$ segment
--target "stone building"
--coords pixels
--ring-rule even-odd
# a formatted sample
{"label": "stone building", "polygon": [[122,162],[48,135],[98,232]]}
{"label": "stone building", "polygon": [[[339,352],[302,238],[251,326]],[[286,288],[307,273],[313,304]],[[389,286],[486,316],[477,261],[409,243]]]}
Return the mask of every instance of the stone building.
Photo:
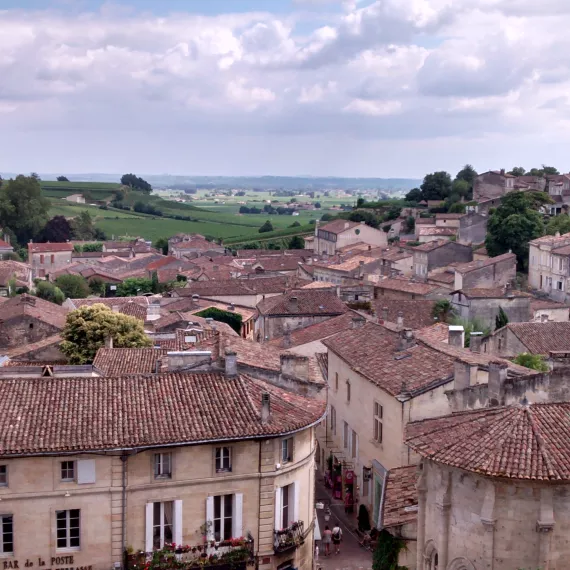
{"label": "stone building", "polygon": [[383,247],[387,245],[387,235],[384,231],[375,229],[368,226],[363,222],[353,222],[341,219],[338,219],[321,226],[317,223],[315,227],[315,238],[313,243],[314,253],[319,254],[334,255],[341,248],[358,242],[377,247]]}
{"label": "stone building", "polygon": [[259,315],[255,325],[255,332],[257,340],[270,340],[274,338],[283,336],[287,331],[292,331],[318,323],[345,313],[348,309],[344,303],[332,292],[318,289],[310,290],[296,290],[279,296],[268,298],[258,303],[257,307]]}
{"label": "stone building", "polygon": [[36,243],[30,242],[28,245],[28,261],[31,266],[33,279],[38,278],[44,278],[51,274],[71,264],[73,248],[73,244],[68,242],[62,243]]}
{"label": "stone building", "polygon": [[469,212],[468,214],[463,216],[459,221],[458,240],[460,243],[469,244],[480,244],[484,242],[486,237],[487,229],[488,216],[475,212]]}
{"label": "stone building", "polygon": [[549,298],[559,302],[567,302],[570,298],[568,291],[570,287],[570,233],[561,235],[557,233],[554,237],[549,235],[530,241],[529,247],[528,282],[531,288],[547,294]]}
{"label": "stone building", "polygon": [[[261,570],[290,567],[311,570],[313,557],[315,425],[324,417],[324,404],[234,372],[230,367],[226,373],[166,373],[149,376],[28,378],[2,379],[0,388],[3,410],[1,417],[0,489],[2,529],[0,544],[5,568],[55,567],[105,569],[122,567],[126,548],[149,553],[169,543],[202,547],[207,542],[207,555],[222,556],[230,551],[245,554],[240,570],[250,558]],[[199,560],[200,554],[185,553],[181,557]]]}
{"label": "stone building", "polygon": [[429,273],[435,269],[448,266],[452,263],[465,263],[473,261],[473,253],[472,248],[456,242],[445,240],[437,240],[428,242],[413,248],[413,256],[414,276],[426,279]]}
{"label": "stone building", "polygon": [[507,253],[485,260],[479,260],[455,266],[455,275],[454,290],[480,288],[492,288],[514,283],[516,275],[516,255],[511,253]]}
{"label": "stone building", "polygon": [[373,281],[374,287],[374,299],[382,299],[383,297],[395,299],[410,299],[433,298],[437,297],[440,290],[438,286],[429,284],[412,279],[396,278],[381,278]]}
{"label": "stone building", "polygon": [[199,234],[177,234],[168,240],[168,254],[177,258],[186,257],[198,257],[207,253],[210,255],[214,254],[223,255],[225,252],[225,248],[213,242],[208,241],[205,237]]}
{"label": "stone building", "polygon": [[515,188],[516,177],[506,173],[503,169],[499,171],[490,171],[480,174],[475,178],[473,190],[473,199],[478,202],[500,197],[509,192],[513,191]]}

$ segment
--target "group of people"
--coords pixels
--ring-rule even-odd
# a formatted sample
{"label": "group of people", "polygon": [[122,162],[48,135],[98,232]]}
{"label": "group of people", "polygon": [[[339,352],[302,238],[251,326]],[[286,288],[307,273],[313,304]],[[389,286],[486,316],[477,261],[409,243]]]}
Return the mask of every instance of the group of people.
{"label": "group of people", "polygon": [[324,555],[327,556],[331,554],[331,542],[334,546],[335,552],[337,555],[340,554],[340,544],[342,540],[342,530],[340,527],[338,522],[336,522],[332,530],[331,530],[327,524],[322,534],[322,540],[324,547]]}

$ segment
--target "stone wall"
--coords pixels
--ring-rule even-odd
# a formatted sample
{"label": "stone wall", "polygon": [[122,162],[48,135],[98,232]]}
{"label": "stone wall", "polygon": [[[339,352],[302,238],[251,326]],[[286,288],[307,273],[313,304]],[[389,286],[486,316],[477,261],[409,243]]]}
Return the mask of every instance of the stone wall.
{"label": "stone wall", "polygon": [[514,282],[516,275],[516,258],[512,257],[495,263],[483,265],[483,266],[461,274],[456,273],[456,280],[455,289],[490,288],[502,286]]}
{"label": "stone wall", "polygon": [[60,333],[61,329],[26,314],[0,322],[0,348],[6,348],[19,347],[23,345],[34,343],[52,335]]}
{"label": "stone wall", "polygon": [[460,219],[458,238],[459,242],[463,243],[478,244],[482,243],[485,241],[488,217],[478,213],[469,213],[469,214]]}
{"label": "stone wall", "polygon": [[530,317],[530,298],[526,297],[481,298],[474,298],[468,299],[462,295],[459,301],[459,293],[455,293],[452,298],[452,304],[460,317],[466,319],[472,319],[476,318],[492,330],[495,328],[495,321],[501,307],[509,318],[509,322],[528,322]]}
{"label": "stone wall", "polygon": [[448,266],[449,264],[454,262],[463,263],[469,262],[473,260],[473,252],[471,248],[465,245],[450,241],[449,243],[432,251],[427,253],[428,263],[428,272],[436,268]]}

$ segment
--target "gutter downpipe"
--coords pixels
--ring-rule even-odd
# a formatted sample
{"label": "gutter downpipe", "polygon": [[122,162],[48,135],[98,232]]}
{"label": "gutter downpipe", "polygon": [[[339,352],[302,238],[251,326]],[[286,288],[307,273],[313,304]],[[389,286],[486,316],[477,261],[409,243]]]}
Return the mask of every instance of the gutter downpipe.
{"label": "gutter downpipe", "polygon": [[126,490],[127,476],[127,469],[128,455],[125,451],[121,456],[122,468],[122,528],[121,530],[122,534],[122,538],[123,562],[122,566],[124,570],[127,568],[126,553],[127,548],[126,539],[126,528],[127,494]]}

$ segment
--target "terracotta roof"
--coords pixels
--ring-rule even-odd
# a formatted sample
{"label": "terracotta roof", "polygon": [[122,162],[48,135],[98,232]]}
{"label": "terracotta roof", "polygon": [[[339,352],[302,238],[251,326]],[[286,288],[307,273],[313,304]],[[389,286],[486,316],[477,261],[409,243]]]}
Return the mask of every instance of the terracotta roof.
{"label": "terracotta roof", "polygon": [[406,427],[407,445],[424,457],[434,461],[487,476],[529,480],[570,481],[570,403],[566,403],[539,404],[493,408],[464,412],[433,419],[410,423]]}
{"label": "terracotta roof", "polygon": [[302,290],[292,291],[283,295],[276,296],[264,299],[257,306],[259,313],[267,316],[298,315],[340,315],[348,310],[346,306],[334,293],[324,290],[317,290]]}
{"label": "terracotta roof", "polygon": [[205,329],[218,330],[226,336],[239,336],[238,332],[235,331],[231,326],[224,322],[214,320],[212,323],[207,323],[206,318],[197,316],[196,314],[190,312],[180,313],[187,323],[190,322],[198,323]]}
{"label": "terracotta roof", "polygon": [[418,479],[418,465],[411,465],[392,469],[387,472],[382,518],[382,528],[389,528],[417,521],[418,493],[416,487]]}
{"label": "terracotta roof", "polygon": [[570,309],[570,305],[562,303],[557,302],[549,299],[539,299],[533,298],[535,299],[531,299],[530,307],[533,312],[543,309]]}
{"label": "terracotta roof", "polygon": [[0,323],[4,323],[9,321],[14,318],[27,315],[52,326],[59,329],[63,329],[68,311],[61,306],[27,294],[23,294],[12,298],[2,304],[2,310],[0,314]]}
{"label": "terracotta roof", "polygon": [[436,286],[418,282],[407,279],[385,278],[374,283],[374,286],[378,288],[405,292],[420,295],[426,295],[431,293],[437,289]]}
{"label": "terracotta roof", "polygon": [[337,286],[333,283],[331,282],[313,281],[304,286],[300,289],[306,290],[304,289],[332,289],[336,287]]}
{"label": "terracotta roof", "polygon": [[459,264],[455,268],[457,272],[464,274],[481,268],[490,266],[494,264],[509,260],[512,260],[513,266],[516,265],[516,255],[511,253],[506,253],[501,255],[487,259],[473,261],[471,262]]}
{"label": "terracotta roof", "polygon": [[198,249],[204,251],[221,247],[217,244],[212,242],[207,241],[206,239],[195,236],[191,240],[174,243],[170,244],[170,248],[173,250],[177,250]]}
{"label": "terracotta roof", "polygon": [[439,322],[422,328],[417,331],[417,337],[428,342],[438,342],[447,343],[449,335],[449,328],[447,324]]}
{"label": "terracotta roof", "polygon": [[143,296],[138,296],[134,297],[123,297],[101,298],[71,299],[70,300],[76,308],[87,305],[88,306],[95,304],[103,304],[111,308],[115,306],[119,307],[124,304],[131,303],[136,303],[146,307],[150,304],[149,297]]}
{"label": "terracotta roof", "polygon": [[135,302],[131,302],[125,303],[120,306],[119,312],[123,314],[135,317],[140,320],[145,321],[147,316],[147,307]]}
{"label": "terracotta roof", "polygon": [[332,221],[323,226],[319,226],[319,230],[324,230],[334,234],[338,234],[350,229],[357,227],[361,224],[359,223],[341,219],[336,220]]}
{"label": "terracotta roof", "polygon": [[163,329],[171,326],[177,323],[182,323],[186,324],[187,320],[185,316],[181,315],[179,311],[174,311],[167,315],[163,316],[158,319],[151,321],[153,327],[155,331],[159,331]]}
{"label": "terracotta roof", "polygon": [[414,251],[426,252],[430,252],[435,250],[441,247],[453,243],[448,240],[432,240],[434,241],[426,242],[413,248]]}
{"label": "terracotta roof", "polygon": [[373,300],[376,315],[379,319],[383,319],[384,312],[384,308],[388,309],[386,321],[393,323],[397,323],[398,312],[403,312],[403,325],[405,328],[418,329],[434,324],[435,321],[432,313],[435,301],[422,299],[410,300],[406,300],[387,298],[382,298]]}
{"label": "terracotta roof", "polygon": [[[505,287],[496,287],[494,288],[468,288],[456,291],[452,293],[458,292],[462,293],[465,297],[470,298],[505,298],[506,296]],[[530,297],[530,294],[517,290],[511,290],[512,295],[515,297]]]}
{"label": "terracotta roof", "polygon": [[565,256],[570,254],[570,245],[568,245],[564,246],[558,247],[552,250],[553,255],[561,255]]}
{"label": "terracotta roof", "polygon": [[[169,373],[149,376],[19,379],[4,379],[0,384],[0,399],[3,403],[3,412],[0,418],[0,454],[5,456],[47,453],[145,448],[161,445],[192,443],[207,441],[278,436],[313,424],[323,418],[326,403],[291,393],[243,375],[228,379],[221,374],[203,373],[189,374]],[[260,421],[262,393],[271,394],[271,415],[267,424]]]}
{"label": "terracotta roof", "polygon": [[178,296],[191,296],[194,294],[198,294],[202,296],[239,295],[250,295],[274,293],[283,293],[288,287],[288,277],[284,276],[277,277],[263,277],[255,279],[231,279],[216,281],[200,281],[188,283],[186,287],[175,291]]}
{"label": "terracotta roof", "polygon": [[415,225],[435,225],[435,222],[436,218],[434,217],[427,218],[423,218],[419,217],[421,218],[416,218],[415,223]]}
{"label": "terracotta roof", "polygon": [[460,219],[468,214],[464,213],[436,213],[435,218],[437,219],[435,220],[445,219],[449,219],[451,220],[456,219]]}
{"label": "terracotta roof", "polygon": [[523,322],[519,323],[508,323],[508,328],[532,354],[548,355],[550,351],[570,351],[570,322]]}
{"label": "terracotta roof", "polygon": [[6,250],[7,249],[11,251],[13,250],[13,246],[5,241],[1,239],[0,240],[0,249]]}
{"label": "terracotta roof", "polygon": [[68,242],[58,243],[52,243],[49,242],[45,243],[28,243],[28,252],[33,253],[56,252],[73,251],[73,244]]}
{"label": "terracotta roof", "polygon": [[154,348],[100,348],[97,353],[93,362],[93,366],[97,368],[106,376],[119,376],[129,374],[152,374],[157,372],[157,364],[158,360],[167,355],[167,350]]}
{"label": "terracotta roof", "polygon": [[60,344],[62,340],[61,336],[58,333],[44,338],[34,343],[25,344],[1,351],[6,355],[15,360],[41,349]]}
{"label": "terracotta roof", "polygon": [[570,231],[569,233],[563,234],[559,236],[547,235],[541,237],[530,241],[529,243],[533,245],[540,245],[561,246],[570,244]]}
{"label": "terracotta roof", "polygon": [[418,236],[430,236],[435,235],[440,236],[453,236],[457,234],[457,228],[438,227],[430,226],[425,227],[418,227]]}
{"label": "terracotta roof", "polygon": [[347,363],[351,368],[394,396],[400,394],[405,383],[404,390],[412,393],[451,381],[453,374],[455,358],[451,357],[422,343],[418,343],[406,350],[397,350],[399,334],[392,332],[377,324],[369,323],[362,328],[346,331],[324,340],[323,344]]}

